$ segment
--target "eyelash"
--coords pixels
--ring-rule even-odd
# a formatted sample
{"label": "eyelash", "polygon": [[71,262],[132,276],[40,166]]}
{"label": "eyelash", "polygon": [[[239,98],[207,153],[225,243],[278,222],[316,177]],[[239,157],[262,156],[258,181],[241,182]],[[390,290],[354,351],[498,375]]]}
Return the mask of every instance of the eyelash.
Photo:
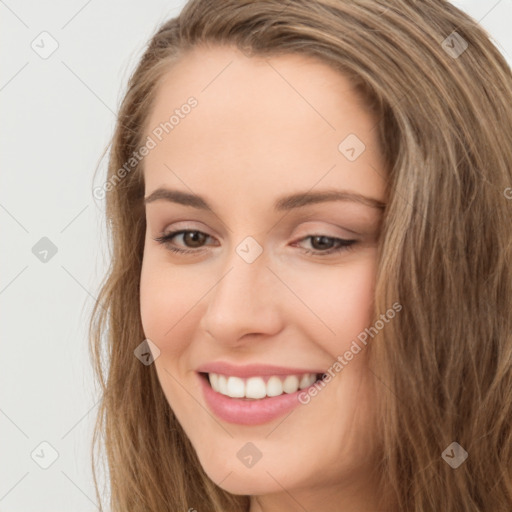
{"label": "eyelash", "polygon": [[[309,254],[322,256],[353,250],[353,247],[357,240],[350,240],[322,235],[310,235],[298,240],[301,241],[316,237],[320,237],[335,241],[340,244],[337,248],[333,248],[323,251],[303,250],[305,254]],[[166,246],[167,249],[175,253],[184,254],[196,253],[202,250],[200,249],[181,249],[170,245],[171,239],[180,234],[191,233],[199,233],[204,234],[209,237],[209,235],[198,230],[189,230],[186,229],[182,230],[176,230],[153,239],[161,244]]]}

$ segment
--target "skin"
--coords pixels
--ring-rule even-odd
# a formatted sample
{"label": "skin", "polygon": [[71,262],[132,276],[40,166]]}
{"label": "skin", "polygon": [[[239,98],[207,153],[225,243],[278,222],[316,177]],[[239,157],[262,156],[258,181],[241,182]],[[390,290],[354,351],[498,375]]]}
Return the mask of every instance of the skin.
{"label": "skin", "polygon": [[[141,315],[145,335],[158,347],[161,353],[154,363],[166,398],[191,441],[209,478],[232,494],[252,495],[250,512],[309,510],[377,511],[375,487],[375,420],[371,414],[373,376],[367,368],[367,350],[360,351],[309,404],[297,407],[289,415],[259,426],[244,426],[225,422],[212,414],[205,404],[195,370],[202,363],[221,360],[237,364],[259,363],[304,368],[329,368],[370,323],[377,266],[377,244],[382,215],[379,209],[351,201],[331,201],[284,212],[273,212],[272,203],[284,194],[327,189],[348,190],[385,202],[384,166],[374,128],[377,122],[343,75],[316,59],[293,54],[269,59],[250,58],[230,47],[196,48],[163,76],[147,127],[146,136],[193,95],[199,103],[144,159],[145,198],[160,186],[201,195],[212,205],[213,213],[159,199],[146,205],[147,228],[141,278]],[[153,238],[177,229],[194,229],[209,236],[176,235],[169,245],[198,251],[194,254],[175,254]],[[337,149],[341,141],[353,132],[367,147],[355,161],[350,161]],[[328,255],[305,254],[307,249],[321,253],[338,246],[329,238],[324,246],[307,237],[315,235],[358,240],[350,249]],[[264,251],[250,265],[237,254],[236,247],[248,236],[253,237]],[[244,466],[235,454],[250,440],[263,455],[251,469]]]}

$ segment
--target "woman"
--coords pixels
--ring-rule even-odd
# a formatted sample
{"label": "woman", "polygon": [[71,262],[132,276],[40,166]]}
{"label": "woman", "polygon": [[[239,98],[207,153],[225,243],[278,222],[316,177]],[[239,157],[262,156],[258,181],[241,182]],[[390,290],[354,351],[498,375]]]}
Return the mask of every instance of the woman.
{"label": "woman", "polygon": [[[156,32],[129,82],[113,137],[104,194],[113,260],[91,319],[92,352],[103,391],[95,441],[104,434],[113,511],[216,511],[333,510],[354,511],[503,511],[512,509],[512,318],[512,205],[509,192],[512,182],[512,79],[509,66],[477,22],[444,0],[418,2],[365,0],[223,1],[193,0]],[[106,336],[107,362],[101,359],[103,332]]]}

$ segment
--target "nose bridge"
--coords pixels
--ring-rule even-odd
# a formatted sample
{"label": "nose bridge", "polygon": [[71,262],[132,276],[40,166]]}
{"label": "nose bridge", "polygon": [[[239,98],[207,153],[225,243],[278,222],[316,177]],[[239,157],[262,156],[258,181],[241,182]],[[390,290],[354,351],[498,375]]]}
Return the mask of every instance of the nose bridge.
{"label": "nose bridge", "polygon": [[255,249],[243,241],[235,249],[226,263],[226,272],[213,291],[212,299],[220,309],[225,302],[227,307],[242,313],[245,310],[260,309],[260,303],[268,302],[268,294],[270,272],[267,267],[267,258],[262,253],[255,257]]}
{"label": "nose bridge", "polygon": [[254,239],[246,239],[236,246],[223,267],[223,271],[214,287],[208,295],[207,308],[202,319],[203,327],[213,336],[219,340],[235,340],[249,332],[263,332],[270,331],[276,328],[279,311],[276,296],[276,279],[272,272],[267,268],[268,260],[261,247]]}

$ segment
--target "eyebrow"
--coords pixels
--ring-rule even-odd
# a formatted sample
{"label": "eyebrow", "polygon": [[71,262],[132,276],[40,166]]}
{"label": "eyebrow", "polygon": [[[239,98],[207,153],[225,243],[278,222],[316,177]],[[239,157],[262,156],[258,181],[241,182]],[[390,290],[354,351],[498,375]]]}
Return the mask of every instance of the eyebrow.
{"label": "eyebrow", "polygon": [[[302,192],[296,193],[279,198],[275,201],[273,206],[275,211],[287,211],[298,208],[304,207],[308,205],[333,201],[350,201],[381,210],[387,205],[379,200],[346,190],[331,190],[333,189],[314,192]],[[203,210],[213,210],[207,201],[199,195],[165,188],[158,188],[144,199],[144,204],[148,204],[158,200],[163,200]]]}

